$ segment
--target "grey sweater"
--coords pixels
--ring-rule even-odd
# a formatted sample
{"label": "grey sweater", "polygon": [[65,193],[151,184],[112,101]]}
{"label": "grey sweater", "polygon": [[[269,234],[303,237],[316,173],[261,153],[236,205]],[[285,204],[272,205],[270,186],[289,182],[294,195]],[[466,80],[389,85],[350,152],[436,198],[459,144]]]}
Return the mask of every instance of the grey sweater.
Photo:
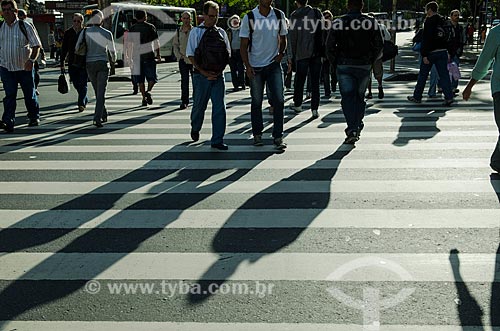
{"label": "grey sweater", "polygon": [[289,38],[293,57],[296,61],[312,57],[314,54],[315,32],[314,28],[318,29],[322,29],[322,14],[320,20],[317,12],[310,5],[299,8],[292,13],[290,17],[290,23]]}

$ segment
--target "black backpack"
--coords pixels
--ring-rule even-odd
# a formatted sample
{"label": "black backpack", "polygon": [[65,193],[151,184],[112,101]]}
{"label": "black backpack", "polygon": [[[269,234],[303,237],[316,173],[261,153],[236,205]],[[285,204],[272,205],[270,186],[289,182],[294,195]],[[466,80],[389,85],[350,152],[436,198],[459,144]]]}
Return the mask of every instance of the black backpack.
{"label": "black backpack", "polygon": [[444,17],[440,16],[440,19],[438,24],[436,28],[435,37],[435,41],[440,44],[447,46],[450,42],[452,38],[453,33],[451,24],[448,24],[448,23]]}
{"label": "black backpack", "polygon": [[194,57],[197,65],[205,70],[219,73],[223,71],[226,66],[229,62],[229,53],[224,39],[221,35],[216,27],[207,28],[203,26],[197,27],[200,28],[206,29],[200,41],[198,46],[195,50]]}

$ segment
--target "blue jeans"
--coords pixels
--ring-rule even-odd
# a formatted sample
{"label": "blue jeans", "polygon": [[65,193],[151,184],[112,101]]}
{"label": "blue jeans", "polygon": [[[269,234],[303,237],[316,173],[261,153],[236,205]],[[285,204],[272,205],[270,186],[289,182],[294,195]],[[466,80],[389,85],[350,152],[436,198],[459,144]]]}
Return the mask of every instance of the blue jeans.
{"label": "blue jeans", "polygon": [[429,85],[428,96],[436,96],[437,90],[436,92],[438,81],[438,74],[435,65],[433,65],[430,74]]}
{"label": "blue jeans", "polygon": [[365,94],[370,77],[371,65],[350,66],[348,65],[338,65],[336,73],[339,86],[339,90],[342,98],[341,103],[342,108],[347,125],[345,132],[348,134],[354,131],[358,132],[362,130],[364,125],[363,120],[365,113],[366,102],[365,101]]}
{"label": "blue jeans", "polygon": [[190,74],[192,77],[193,71],[193,65],[191,64],[186,63],[183,59],[179,59],[179,69],[181,77],[181,103],[186,105],[189,104],[189,84]]}
{"label": "blue jeans", "polygon": [[35,91],[34,74],[34,70],[30,71],[8,71],[5,67],[0,67],[0,74],[5,92],[5,96],[3,100],[4,111],[2,116],[2,120],[8,128],[13,128],[15,123],[16,99],[17,98],[18,84],[20,85],[23,92],[25,104],[28,114],[28,118],[31,120],[35,120],[39,118],[39,102]]}
{"label": "blue jeans", "polygon": [[307,78],[311,86],[311,108],[316,110],[319,108],[320,92],[320,84],[321,62],[321,57],[314,57],[296,61],[296,71],[294,85],[294,96],[293,98],[295,106],[301,106],[303,101],[304,85]]}
{"label": "blue jeans", "polygon": [[206,77],[199,73],[195,72],[193,75],[193,104],[191,112],[191,127],[193,131],[197,132],[201,131],[205,113],[209,99],[212,103],[212,131],[211,144],[218,144],[223,143],[223,138],[225,133],[226,123],[225,85],[224,78],[222,74],[215,80],[208,80]]}
{"label": "blue jeans", "polygon": [[497,92],[493,94],[494,116],[497,127],[499,134],[499,138],[498,138],[496,146],[491,156],[490,165],[493,168],[497,171],[499,171],[500,169],[500,92]]}
{"label": "blue jeans", "polygon": [[[286,84],[286,75],[288,71],[288,63],[283,61],[281,62],[281,66],[283,74],[283,79]],[[268,84],[266,84],[266,95],[270,106],[273,107],[271,93],[273,92],[271,92]]]}
{"label": "blue jeans", "polygon": [[274,106],[273,119],[273,131],[272,136],[275,138],[279,138],[283,136],[284,116],[284,92],[282,68],[280,63],[274,62],[264,67],[254,68],[255,75],[250,81],[251,107],[251,113],[252,131],[253,135],[261,135],[263,130],[263,126],[262,107],[264,87],[267,84],[269,91],[270,104]]}
{"label": "blue jeans", "polygon": [[80,68],[75,66],[69,65],[68,71],[70,78],[78,94],[78,106],[86,106],[88,102],[87,89],[88,91],[87,84],[88,76],[85,68]]}
{"label": "blue jeans", "polygon": [[446,100],[453,100],[453,96],[449,74],[447,67],[448,61],[448,56],[447,51],[443,50],[444,51],[433,52],[429,53],[428,58],[430,64],[425,64],[422,60],[420,63],[420,69],[416,85],[414,90],[413,97],[418,100],[422,99],[423,90],[424,90],[427,79],[433,65],[435,65],[439,78],[440,85],[443,90],[444,95]]}

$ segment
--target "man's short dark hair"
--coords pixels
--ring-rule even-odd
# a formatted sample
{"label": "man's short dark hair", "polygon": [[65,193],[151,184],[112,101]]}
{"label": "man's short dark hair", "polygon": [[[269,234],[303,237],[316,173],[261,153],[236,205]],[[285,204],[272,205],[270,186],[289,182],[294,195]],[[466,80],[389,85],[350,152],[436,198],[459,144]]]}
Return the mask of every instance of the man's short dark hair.
{"label": "man's short dark hair", "polygon": [[139,10],[135,11],[135,17],[137,20],[141,20],[145,19],[147,15],[146,12],[147,11],[142,10]]}
{"label": "man's short dark hair", "polygon": [[438,6],[437,2],[433,1],[432,1],[428,3],[427,3],[425,7],[426,11],[430,9],[432,12],[437,13],[438,11],[439,6]]}
{"label": "man's short dark hair", "polygon": [[308,2],[308,0],[296,0],[296,2],[300,4],[302,6],[306,6]]}
{"label": "man's short dark hair", "polygon": [[17,3],[15,1],[11,0],[3,0],[1,3],[1,7],[5,7],[9,5],[11,5],[16,11],[18,8]]}
{"label": "man's short dark hair", "polygon": [[363,0],[348,0],[347,3],[348,8],[356,9],[360,10],[362,9],[364,4]]}
{"label": "man's short dark hair", "polygon": [[213,1],[206,1],[203,6],[203,14],[207,15],[210,8],[214,8],[218,13],[219,11],[219,5]]}

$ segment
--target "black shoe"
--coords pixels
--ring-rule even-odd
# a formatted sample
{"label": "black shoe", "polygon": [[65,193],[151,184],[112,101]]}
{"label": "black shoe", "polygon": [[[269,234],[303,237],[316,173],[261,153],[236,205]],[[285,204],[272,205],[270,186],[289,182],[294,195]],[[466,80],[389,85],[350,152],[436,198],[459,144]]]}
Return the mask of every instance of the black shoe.
{"label": "black shoe", "polygon": [[14,128],[13,127],[9,127],[6,123],[0,120],[0,129],[1,129],[8,133],[12,133],[14,132]]}
{"label": "black shoe", "polygon": [[184,103],[182,103],[179,108],[180,109],[182,110],[187,108],[188,105]]}
{"label": "black shoe", "polygon": [[153,102],[152,97],[150,93],[151,92],[146,92],[145,95],[145,99],[147,103],[147,104],[151,105]]}
{"label": "black shoe", "polygon": [[383,99],[385,95],[384,96],[384,92],[382,88],[379,88],[378,91],[378,99]]}
{"label": "black shoe", "polygon": [[445,100],[442,104],[443,106],[448,107],[452,105],[454,101],[453,99],[449,100]]}
{"label": "black shoe", "polygon": [[106,116],[108,115],[104,116],[101,118],[101,122],[104,123],[105,123],[109,120],[107,120],[108,117]]}
{"label": "black shoe", "polygon": [[133,91],[134,92],[131,94],[136,95],[138,94],[138,88],[134,88]]}
{"label": "black shoe", "polygon": [[97,121],[93,121],[93,125],[98,128],[104,127],[103,126],[103,124],[102,123]]}
{"label": "black shoe", "polygon": [[372,93],[370,92],[366,94],[365,98],[368,99],[372,99],[373,97]]}
{"label": "black shoe", "polygon": [[417,104],[421,103],[421,100],[417,99],[413,96],[409,96],[408,95],[407,100],[414,103],[419,103]]}
{"label": "black shoe", "polygon": [[147,106],[147,102],[146,99],[143,99],[142,102],[142,106],[144,106],[142,107]]}
{"label": "black shoe", "polygon": [[191,130],[191,131],[190,135],[192,140],[195,142],[199,140],[199,132]]}
{"label": "black shoe", "polygon": [[345,139],[344,144],[355,144],[355,142],[359,140],[359,137],[357,132],[356,131],[352,131],[348,133],[346,138]]}
{"label": "black shoe", "polygon": [[228,145],[227,145],[223,143],[219,143],[217,144],[211,144],[211,148],[214,148],[220,150],[228,150]]}
{"label": "black shoe", "polygon": [[38,119],[33,119],[29,121],[28,126],[31,127],[38,126],[40,122],[40,120]]}

